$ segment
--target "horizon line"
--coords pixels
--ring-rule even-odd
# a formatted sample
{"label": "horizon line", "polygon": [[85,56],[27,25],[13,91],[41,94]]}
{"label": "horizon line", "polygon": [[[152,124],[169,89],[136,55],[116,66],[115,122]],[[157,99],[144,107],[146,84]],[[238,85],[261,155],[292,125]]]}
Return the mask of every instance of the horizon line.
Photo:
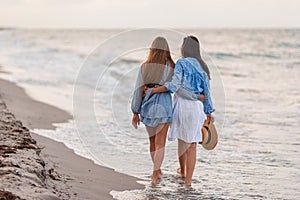
{"label": "horizon line", "polygon": [[246,29],[244,30],[255,29],[263,29],[270,30],[275,29],[279,30],[294,29],[300,29],[300,26],[239,26],[235,26],[229,27],[231,26],[225,27],[207,27],[203,26],[195,27],[39,27],[19,26],[10,26],[0,25],[0,30],[16,29],[23,29],[44,30],[93,30],[124,30],[145,29],[172,29],[189,30],[210,29],[217,29],[215,30],[222,29],[226,29],[230,30],[234,29],[241,30]]}

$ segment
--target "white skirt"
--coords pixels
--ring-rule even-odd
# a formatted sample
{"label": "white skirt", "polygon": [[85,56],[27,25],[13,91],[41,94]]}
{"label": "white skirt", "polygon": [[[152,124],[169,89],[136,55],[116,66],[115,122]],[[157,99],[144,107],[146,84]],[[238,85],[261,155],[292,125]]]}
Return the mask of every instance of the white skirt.
{"label": "white skirt", "polygon": [[171,141],[178,139],[182,140],[187,143],[200,142],[202,141],[202,133],[201,129],[206,118],[204,111],[203,104],[200,100],[194,101],[185,99],[175,94],[173,101],[174,102],[172,122],[170,128],[168,139]]}

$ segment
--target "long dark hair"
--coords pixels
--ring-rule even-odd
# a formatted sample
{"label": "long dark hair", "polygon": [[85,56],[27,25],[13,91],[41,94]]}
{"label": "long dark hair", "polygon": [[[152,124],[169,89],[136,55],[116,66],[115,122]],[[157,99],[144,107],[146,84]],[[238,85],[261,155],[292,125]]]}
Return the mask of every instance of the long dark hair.
{"label": "long dark hair", "polygon": [[207,65],[202,58],[200,52],[200,47],[199,40],[194,36],[188,36],[186,37],[185,37],[183,42],[181,50],[182,56],[182,57],[186,58],[187,57],[191,57],[196,58],[199,62],[204,71],[206,72],[210,80],[211,79],[210,74],[210,73],[209,69]]}

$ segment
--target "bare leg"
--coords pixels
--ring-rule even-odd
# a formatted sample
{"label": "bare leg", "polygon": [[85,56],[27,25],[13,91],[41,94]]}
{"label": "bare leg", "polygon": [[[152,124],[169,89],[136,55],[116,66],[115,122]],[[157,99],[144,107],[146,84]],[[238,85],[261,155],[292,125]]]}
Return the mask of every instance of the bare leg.
{"label": "bare leg", "polygon": [[158,130],[159,131],[156,135],[155,140],[155,147],[154,164],[152,179],[152,183],[154,186],[157,182],[157,178],[158,180],[161,176],[161,170],[160,170],[164,157],[165,147],[167,132],[169,127],[169,123],[165,123],[167,124],[159,125]]}
{"label": "bare leg", "polygon": [[155,136],[151,136],[153,137],[149,137],[150,145],[150,153],[153,164],[154,162],[155,147]]}
{"label": "bare leg", "polygon": [[153,164],[154,162],[154,156],[156,147],[155,146],[156,129],[156,127],[152,127],[146,126],[146,130],[147,130],[149,136],[150,148],[150,153]]}
{"label": "bare leg", "polygon": [[192,178],[196,162],[196,143],[191,143],[186,152],[187,153],[186,166],[186,179],[185,184],[188,186],[190,186],[192,181]]}
{"label": "bare leg", "polygon": [[186,170],[186,165],[187,155],[186,151],[188,147],[188,144],[183,141],[178,139],[178,153],[180,168],[177,169],[177,172],[182,176],[180,177],[185,178],[186,176],[185,172]]}

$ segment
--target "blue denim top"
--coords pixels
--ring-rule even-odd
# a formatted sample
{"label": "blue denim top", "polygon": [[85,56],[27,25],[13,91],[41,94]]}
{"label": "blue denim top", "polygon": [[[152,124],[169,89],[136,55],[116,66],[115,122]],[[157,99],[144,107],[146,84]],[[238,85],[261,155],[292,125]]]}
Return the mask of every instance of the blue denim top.
{"label": "blue denim top", "polygon": [[[142,77],[141,68],[140,68],[138,73],[138,77],[137,77],[135,89],[133,95],[131,106],[131,109],[133,113],[135,113],[140,114],[141,110],[142,103],[143,101],[142,97],[143,93],[143,87],[145,83]],[[159,85],[163,85],[165,82],[171,69],[170,69],[171,67],[169,62],[167,62],[166,67],[163,73],[161,81],[157,84]]]}
{"label": "blue denim top", "polygon": [[168,91],[173,93],[181,90],[178,89],[182,88],[186,90],[195,94],[196,94],[197,98],[197,100],[202,92],[205,96],[205,101],[203,102],[205,114],[209,114],[215,111],[213,107],[211,97],[210,90],[210,86],[209,79],[207,74],[202,68],[200,64],[197,59],[189,57],[185,58],[180,58],[176,63],[174,71],[174,74],[171,81],[165,83],[165,87],[169,90]]}

